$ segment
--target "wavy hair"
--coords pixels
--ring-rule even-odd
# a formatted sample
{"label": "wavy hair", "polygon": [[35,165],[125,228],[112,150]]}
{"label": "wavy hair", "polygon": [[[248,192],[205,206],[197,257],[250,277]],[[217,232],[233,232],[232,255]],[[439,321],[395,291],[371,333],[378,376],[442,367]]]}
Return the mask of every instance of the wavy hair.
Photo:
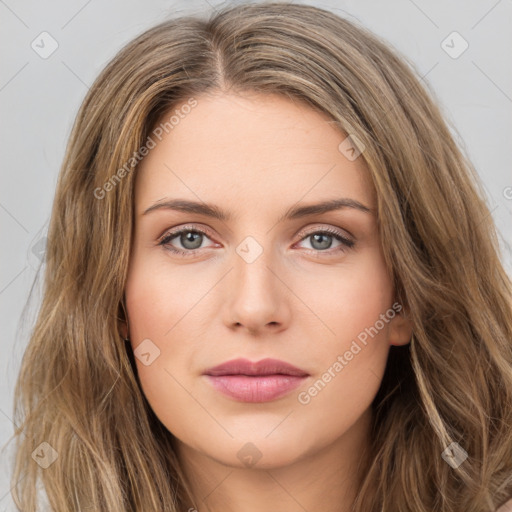
{"label": "wavy hair", "polygon": [[[12,498],[23,512],[38,510],[37,488],[40,480],[52,510],[141,511],[177,512],[188,509],[193,501],[174,449],[173,436],[157,419],[141,391],[133,359],[118,331],[124,317],[123,296],[132,239],[134,182],[139,152],[157,122],[171,109],[212,92],[278,94],[327,114],[341,133],[354,135],[364,146],[363,157],[377,195],[378,224],[385,261],[393,278],[395,295],[413,322],[413,339],[406,347],[391,347],[387,368],[375,400],[368,465],[352,510],[356,512],[481,512],[493,510],[512,496],[512,284],[501,263],[498,237],[478,175],[464,151],[458,147],[435,101],[412,64],[373,33],[326,10],[306,5],[262,3],[231,6],[204,18],[191,15],[165,21],[148,30],[121,49],[95,80],[78,111],[61,167],[49,226],[42,299],[23,359],[15,390],[16,449],[12,479]],[[46,470],[33,462],[33,449],[44,440],[59,456]],[[452,443],[458,443],[469,456],[458,468],[447,464],[440,454]]]}

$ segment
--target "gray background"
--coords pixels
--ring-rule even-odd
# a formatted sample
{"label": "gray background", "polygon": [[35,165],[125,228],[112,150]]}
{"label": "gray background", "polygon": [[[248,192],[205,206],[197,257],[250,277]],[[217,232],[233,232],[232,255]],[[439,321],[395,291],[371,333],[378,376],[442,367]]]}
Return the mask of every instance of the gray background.
{"label": "gray background", "polygon": [[[15,510],[10,495],[10,465],[13,442],[5,446],[12,433],[12,391],[38,302],[37,292],[31,312],[23,321],[20,317],[36,272],[44,242],[57,176],[75,114],[88,88],[109,59],[127,42],[144,30],[170,16],[210,12],[217,7],[236,2],[194,1],[79,0],[46,2],[15,0],[0,0],[0,33],[2,56],[0,73],[1,145],[2,154],[0,200],[2,263],[0,267],[0,302],[2,337],[0,364],[0,443],[2,449],[0,471],[0,510]],[[459,143],[471,158],[484,182],[491,211],[500,232],[503,257],[507,269],[511,274],[512,206],[511,140],[512,124],[512,63],[509,56],[512,45],[512,2],[508,0],[458,0],[454,1],[400,0],[377,1],[365,0],[309,2],[361,23],[386,39],[413,62],[440,105]],[[41,32],[48,32],[58,45],[53,54],[44,59],[31,46],[33,41],[41,47]],[[442,47],[458,54],[465,43],[458,36],[447,38],[455,30],[470,45],[459,57],[453,58]],[[49,50],[51,42],[47,37],[43,47]]]}

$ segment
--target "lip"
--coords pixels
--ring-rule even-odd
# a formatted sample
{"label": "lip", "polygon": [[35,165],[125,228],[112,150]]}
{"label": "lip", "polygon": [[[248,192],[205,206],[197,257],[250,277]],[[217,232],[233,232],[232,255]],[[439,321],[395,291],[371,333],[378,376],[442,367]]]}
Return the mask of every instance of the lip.
{"label": "lip", "polygon": [[214,388],[229,397],[241,402],[265,402],[274,400],[285,395],[302,384],[309,374],[303,370],[281,360],[267,358],[256,362],[252,362],[246,359],[237,359],[226,362],[205,371],[204,374]]}

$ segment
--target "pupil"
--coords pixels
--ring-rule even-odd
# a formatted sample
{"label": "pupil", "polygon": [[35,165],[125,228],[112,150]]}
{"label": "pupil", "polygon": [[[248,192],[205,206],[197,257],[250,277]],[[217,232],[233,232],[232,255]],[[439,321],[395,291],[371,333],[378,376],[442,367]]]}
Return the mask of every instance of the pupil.
{"label": "pupil", "polygon": [[180,241],[185,248],[190,249],[196,249],[200,247],[202,242],[202,234],[195,232],[188,232],[181,235],[181,239]]}
{"label": "pupil", "polygon": [[[318,249],[328,249],[330,246],[332,242],[332,238],[330,235],[322,234],[314,234],[313,237],[312,244],[313,248]],[[318,245],[317,242],[321,242]]]}

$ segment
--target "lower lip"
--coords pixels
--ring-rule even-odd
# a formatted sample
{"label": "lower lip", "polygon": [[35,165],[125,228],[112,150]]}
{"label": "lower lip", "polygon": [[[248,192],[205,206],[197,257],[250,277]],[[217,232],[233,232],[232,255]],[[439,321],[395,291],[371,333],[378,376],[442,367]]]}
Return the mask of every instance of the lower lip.
{"label": "lower lip", "polygon": [[257,376],[233,375],[213,376],[207,375],[208,379],[216,389],[229,397],[242,402],[266,402],[274,400],[287,394],[301,385],[306,377],[276,374],[275,375]]}

